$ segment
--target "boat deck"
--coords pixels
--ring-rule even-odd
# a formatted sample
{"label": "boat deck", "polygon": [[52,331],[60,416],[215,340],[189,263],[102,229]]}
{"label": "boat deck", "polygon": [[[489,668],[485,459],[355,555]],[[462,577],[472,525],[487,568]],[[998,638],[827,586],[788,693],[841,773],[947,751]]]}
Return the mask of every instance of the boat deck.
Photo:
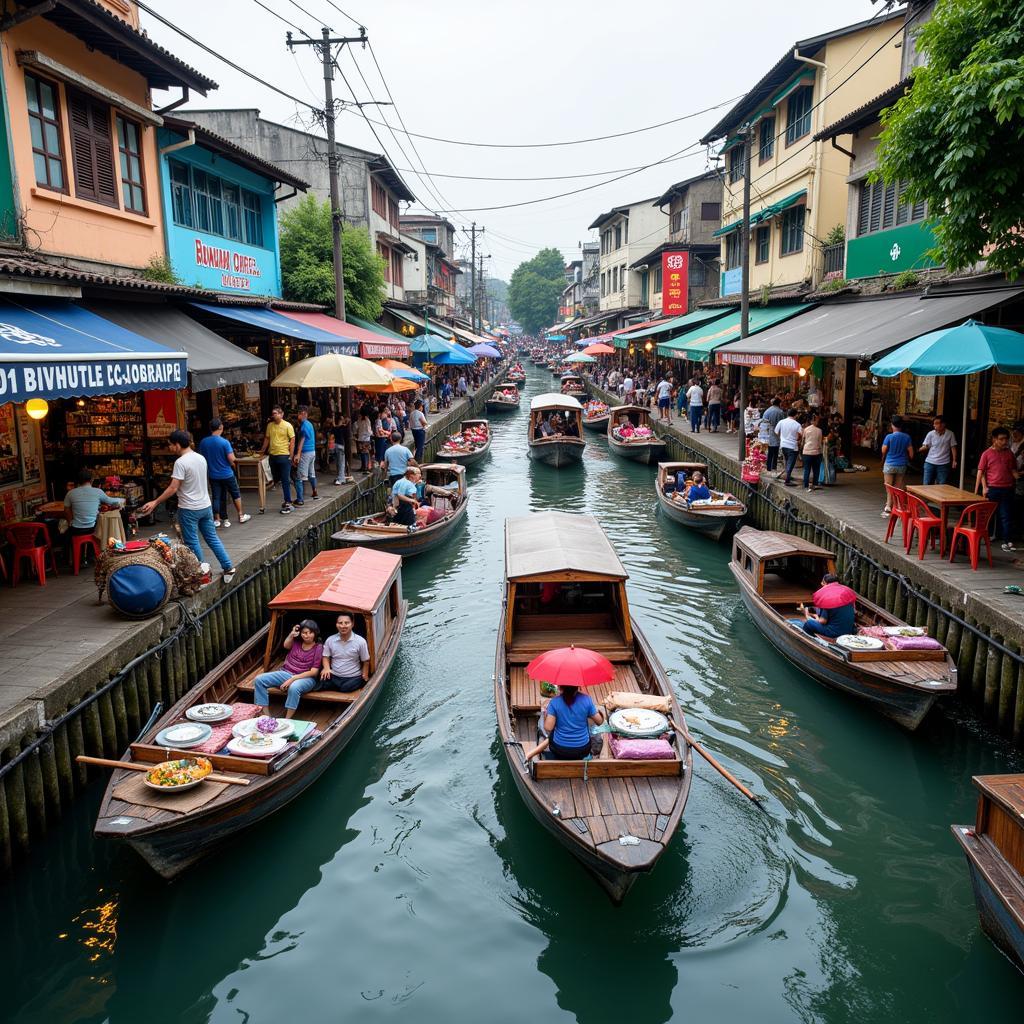
{"label": "boat deck", "polygon": [[590,629],[569,628],[563,629],[519,631],[505,651],[509,663],[524,663],[549,650],[572,645],[583,647],[596,651],[612,661],[632,661],[635,653],[616,629]]}
{"label": "boat deck", "polygon": [[[539,684],[528,677],[525,666],[520,665],[511,667],[509,675],[511,705],[517,720],[522,713],[538,715],[541,705]],[[588,688],[587,691],[597,704],[601,704],[608,694],[615,691],[643,692],[632,666],[628,664],[617,664],[615,668],[615,679],[611,682]]]}

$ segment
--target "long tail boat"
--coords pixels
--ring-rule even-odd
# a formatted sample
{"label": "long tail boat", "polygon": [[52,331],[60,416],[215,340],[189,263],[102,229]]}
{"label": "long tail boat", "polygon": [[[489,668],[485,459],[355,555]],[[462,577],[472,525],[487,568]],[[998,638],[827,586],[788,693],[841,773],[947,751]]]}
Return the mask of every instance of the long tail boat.
{"label": "long tail boat", "polygon": [[788,534],[743,527],[734,536],[730,569],[739,586],[741,597],[752,619],[769,641],[802,671],[818,681],[856,697],[910,731],[917,728],[939,696],[956,692],[958,671],[947,649],[938,644],[932,649],[892,649],[901,631],[908,632],[909,625],[858,595],[855,608],[856,627],[880,627],[892,634],[892,640],[870,643],[853,638],[852,646],[821,637],[814,637],[792,623],[802,618],[798,605],[809,606],[824,574],[836,572],[833,552]]}
{"label": "long tail boat", "polygon": [[538,684],[528,680],[525,666],[546,650],[573,645],[598,651],[614,664],[615,681],[587,690],[598,706],[614,691],[664,698],[672,719],[685,730],[683,715],[660,661],[630,615],[625,582],[628,575],[598,521],[590,516],[550,512],[505,520],[505,593],[497,643],[494,690],[499,730],[514,781],[532,815],[594,874],[615,901],[622,900],[639,875],[652,869],[678,829],[690,789],[693,751],[680,735],[671,760],[618,760],[606,741],[601,755],[585,762],[527,758],[537,741],[542,704]]}
{"label": "long tail boat", "polygon": [[605,403],[594,400],[586,402],[583,408],[582,424],[585,429],[597,432],[606,432],[610,416],[610,409]]}
{"label": "long tail boat", "polygon": [[967,859],[974,896],[983,931],[1024,972],[1024,775],[975,776],[972,781],[979,792],[975,825],[952,825],[952,831]]}
{"label": "long tail boat", "polygon": [[727,492],[711,491],[711,499],[705,502],[687,503],[677,489],[677,474],[682,472],[688,475],[698,471],[707,476],[707,465],[702,463],[672,462],[659,462],[655,486],[658,504],[668,517],[684,526],[691,528],[713,540],[719,540],[726,531],[734,528],[746,513],[746,507],[738,498]]}
{"label": "long tail boat", "polygon": [[[490,452],[492,436],[487,419],[467,419],[460,422],[461,441],[450,438],[437,450],[437,457],[445,461],[456,462],[464,466],[470,466],[481,461]],[[486,441],[481,445],[469,440],[469,434],[477,434],[482,430],[486,432]]]}
{"label": "long tail boat", "polygon": [[[547,393],[533,397],[528,427],[528,453],[530,458],[557,468],[581,461],[585,445],[582,435],[582,408],[578,400],[572,396],[553,393]],[[548,436],[543,435],[542,423],[553,413],[559,413],[566,421],[565,432]]]}
{"label": "long tail boat", "polygon": [[[383,688],[396,653],[408,609],[401,590],[401,559],[393,554],[362,549],[324,551],[316,555],[270,603],[271,621],[187,692],[120,759],[127,763],[156,764],[172,758],[196,756],[197,750],[171,750],[154,742],[163,729],[184,721],[187,709],[215,702],[239,707],[252,702],[254,676],[279,667],[284,657],[282,642],[294,625],[305,619],[316,620],[324,637],[334,632],[338,613],[352,613],[356,632],[365,638],[369,652],[369,677],[365,686],[355,692],[313,691],[303,696],[297,715],[314,726],[297,742],[289,742],[281,752],[268,759],[204,752],[216,772],[233,774],[248,785],[215,783],[205,779],[190,793],[135,791],[137,800],[125,799],[125,789],[139,777],[135,770],[115,769],[102,801],[94,834],[128,843],[164,878],[173,878],[222,843],[297,798],[327,770],[366,721]],[[272,689],[271,715],[283,715],[281,691]]]}
{"label": "long tail boat", "polygon": [[394,553],[407,558],[420,554],[445,542],[466,518],[469,497],[466,485],[464,466],[454,463],[422,465],[422,478],[425,485],[423,504],[441,516],[427,525],[408,526],[397,523],[382,513],[365,516],[345,523],[342,529],[332,535],[332,539],[341,547],[361,546]]}
{"label": "long tail boat", "polygon": [[[666,449],[666,443],[654,434],[649,409],[635,405],[624,405],[610,408],[607,432],[609,447],[612,452],[627,459],[649,465],[656,465],[664,456]],[[631,432],[641,430],[645,432],[641,438]]]}
{"label": "long tail boat", "polygon": [[506,381],[497,385],[486,401],[487,412],[514,412],[520,407],[520,396],[518,388],[514,382]]}
{"label": "long tail boat", "polygon": [[587,394],[586,384],[580,376],[570,373],[563,373],[560,379],[560,390],[562,394],[570,394],[576,396],[582,396]]}

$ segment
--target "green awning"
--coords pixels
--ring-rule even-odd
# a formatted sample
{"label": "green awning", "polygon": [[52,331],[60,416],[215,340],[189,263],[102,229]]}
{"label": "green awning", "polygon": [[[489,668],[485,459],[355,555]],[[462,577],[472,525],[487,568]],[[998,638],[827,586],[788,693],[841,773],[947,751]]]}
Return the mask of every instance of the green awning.
{"label": "green awning", "polygon": [[814,80],[815,74],[813,71],[805,71],[781,89],[772,99],[770,103],[773,108],[777,106],[793,92],[798,88],[806,84],[812,84]]}
{"label": "green awning", "polygon": [[760,219],[765,220],[774,217],[793,206],[807,195],[807,190],[803,189],[765,207],[761,214]]}
{"label": "green awning", "polygon": [[720,237],[729,234],[734,231],[739,229],[742,225],[743,221],[741,220],[723,226],[713,232],[713,237]]}
{"label": "green awning", "polygon": [[[423,330],[425,326],[423,318],[420,316],[404,310],[390,309],[389,311],[395,316]],[[452,336],[453,332],[451,329],[435,323],[431,320],[429,323],[429,329],[432,334],[447,340]]]}
{"label": "green awning", "polygon": [[685,315],[673,318],[648,328],[626,334],[617,335],[615,341],[622,340],[627,343],[632,340],[650,337],[666,333],[670,331],[680,331],[691,330],[707,322],[718,319],[733,311],[734,307],[727,307],[708,309],[697,309]]}
{"label": "green awning", "polygon": [[[679,338],[658,345],[658,355],[707,363],[715,349],[740,337],[740,314],[738,310],[710,324],[706,330],[691,332]],[[788,304],[768,307],[755,306],[749,309],[748,333],[753,334],[811,308],[814,304]]]}
{"label": "green awning", "polygon": [[390,330],[375,322],[370,322],[348,314],[346,318],[349,323],[358,326],[392,340],[397,340],[402,342],[408,344],[410,339]]}

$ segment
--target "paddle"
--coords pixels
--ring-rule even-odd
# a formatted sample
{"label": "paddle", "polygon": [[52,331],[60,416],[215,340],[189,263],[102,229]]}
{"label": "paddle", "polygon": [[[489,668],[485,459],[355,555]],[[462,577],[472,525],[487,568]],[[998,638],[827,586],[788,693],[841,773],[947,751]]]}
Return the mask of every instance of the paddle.
{"label": "paddle", "polygon": [[[156,765],[93,757],[85,755],[80,755],[75,758],[80,763],[143,772],[150,772]],[[204,780],[221,783],[245,786],[249,785],[249,780],[222,775],[214,772],[204,776]],[[168,786],[169,791],[173,788]]]}
{"label": "paddle", "polygon": [[695,750],[724,777],[750,800],[761,809],[765,810],[759,797],[755,796],[750,790],[741,783],[723,766],[699,744],[694,740],[687,730],[673,721],[672,726],[684,739]]}
{"label": "paddle", "polygon": [[550,739],[544,739],[534,748],[530,752],[524,751],[525,760],[528,762],[549,748]]}

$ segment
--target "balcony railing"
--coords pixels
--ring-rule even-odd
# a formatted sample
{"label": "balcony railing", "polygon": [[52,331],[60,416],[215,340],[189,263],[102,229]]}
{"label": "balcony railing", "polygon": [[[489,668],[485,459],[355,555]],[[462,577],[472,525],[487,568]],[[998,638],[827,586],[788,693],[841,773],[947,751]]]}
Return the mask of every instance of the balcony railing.
{"label": "balcony railing", "polygon": [[827,279],[831,274],[839,278],[843,276],[845,257],[845,242],[840,242],[835,244],[823,246],[823,276]]}

